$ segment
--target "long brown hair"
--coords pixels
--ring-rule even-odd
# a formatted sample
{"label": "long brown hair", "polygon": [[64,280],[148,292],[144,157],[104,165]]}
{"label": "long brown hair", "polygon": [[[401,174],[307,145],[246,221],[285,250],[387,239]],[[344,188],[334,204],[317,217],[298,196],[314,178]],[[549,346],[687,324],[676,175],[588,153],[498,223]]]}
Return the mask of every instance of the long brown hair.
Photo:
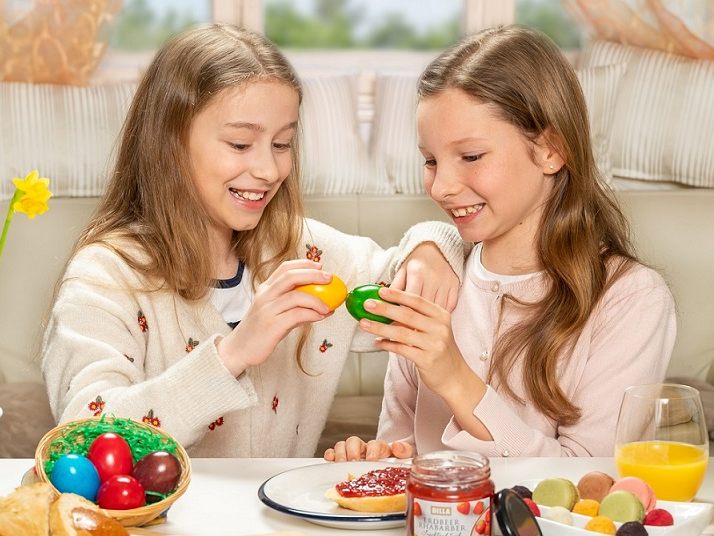
{"label": "long brown hair", "polygon": [[501,312],[508,306],[527,307],[527,317],[498,337],[493,350],[493,361],[488,380],[497,379],[508,396],[523,403],[508,382],[509,371],[522,359],[526,395],[544,415],[562,424],[576,423],[582,414],[560,387],[557,374],[559,359],[567,359],[567,353],[608,287],[628,269],[636,259],[629,237],[629,226],[609,189],[603,185],[592,152],[586,103],[575,72],[555,44],[543,33],[516,26],[489,29],[464,39],[443,53],[430,64],[419,79],[418,99],[427,99],[449,88],[460,89],[481,102],[494,104],[501,118],[513,125],[531,142],[544,134],[566,163],[554,177],[552,194],[545,205],[537,241],[537,253],[548,283],[545,295],[537,302],[525,304],[511,296],[504,296]]}
{"label": "long brown hair", "polygon": [[[173,38],[159,50],[139,84],[123,127],[116,163],[105,193],[92,217],[75,246],[75,251],[89,244],[102,243],[113,249],[148,281],[157,281],[158,285],[191,300],[202,298],[208,291],[214,278],[213,256],[209,249],[207,225],[208,218],[191,180],[191,166],[187,148],[189,132],[194,117],[224,90],[257,81],[269,80],[283,83],[294,89],[302,101],[302,90],[297,76],[290,64],[274,45],[260,35],[227,25],[213,24],[188,31]],[[271,201],[255,229],[233,233],[232,245],[237,254],[253,272],[254,281],[262,281],[280,262],[295,257],[301,230],[303,211],[299,180],[298,139],[291,145],[293,169]],[[140,247],[140,259],[117,246],[117,238],[128,239]]]}

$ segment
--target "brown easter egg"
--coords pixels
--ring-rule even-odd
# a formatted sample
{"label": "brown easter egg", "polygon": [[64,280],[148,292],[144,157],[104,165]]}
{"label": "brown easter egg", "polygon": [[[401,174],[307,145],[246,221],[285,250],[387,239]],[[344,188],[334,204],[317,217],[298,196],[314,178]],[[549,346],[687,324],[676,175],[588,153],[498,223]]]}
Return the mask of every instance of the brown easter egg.
{"label": "brown easter egg", "polygon": [[181,468],[180,463],[176,457],[170,453],[165,451],[156,451],[148,454],[136,462],[131,474],[142,484],[146,491],[151,491],[165,494],[174,490],[178,483],[181,473]]}

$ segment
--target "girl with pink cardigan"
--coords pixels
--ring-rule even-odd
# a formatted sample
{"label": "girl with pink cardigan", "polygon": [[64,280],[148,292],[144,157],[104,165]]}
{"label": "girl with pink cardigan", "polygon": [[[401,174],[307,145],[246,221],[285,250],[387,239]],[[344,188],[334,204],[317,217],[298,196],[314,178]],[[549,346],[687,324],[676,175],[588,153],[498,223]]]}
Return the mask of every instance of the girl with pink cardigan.
{"label": "girl with pink cardigan", "polygon": [[660,275],[638,262],[629,239],[627,221],[600,177],[593,157],[585,101],[574,70],[553,42],[541,33],[517,27],[490,29],[469,37],[442,54],[429,65],[419,80],[417,118],[420,149],[425,158],[424,180],[427,193],[451,216],[463,239],[477,244],[465,264],[464,280],[456,309],[451,313],[415,295],[394,289],[381,289],[380,296],[393,304],[371,299],[364,305],[369,311],[395,320],[389,325],[360,320],[360,328],[381,338],[378,347],[391,352],[377,439],[367,443],[354,436],[325,452],[326,460],[399,457],[443,449],[472,450],[488,456],[612,456],[618,410],[624,390],[631,385],[659,382],[664,378],[676,335],[674,300]]}

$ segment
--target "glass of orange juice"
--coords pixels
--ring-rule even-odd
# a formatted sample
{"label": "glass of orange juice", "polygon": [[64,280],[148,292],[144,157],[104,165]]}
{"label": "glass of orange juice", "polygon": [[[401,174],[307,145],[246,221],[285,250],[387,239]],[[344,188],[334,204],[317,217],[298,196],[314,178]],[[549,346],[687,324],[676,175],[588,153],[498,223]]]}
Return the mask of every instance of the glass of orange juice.
{"label": "glass of orange juice", "polygon": [[617,422],[615,450],[615,461],[619,475],[640,477],[652,487],[658,500],[688,501],[694,498],[704,479],[709,455],[709,440],[700,397],[696,389],[684,385],[664,383],[629,387],[624,394]]}

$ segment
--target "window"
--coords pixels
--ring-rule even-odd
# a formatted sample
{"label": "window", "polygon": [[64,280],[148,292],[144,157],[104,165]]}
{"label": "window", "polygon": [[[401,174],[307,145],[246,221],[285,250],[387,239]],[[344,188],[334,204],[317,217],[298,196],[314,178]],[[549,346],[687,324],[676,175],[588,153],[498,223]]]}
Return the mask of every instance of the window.
{"label": "window", "polygon": [[107,51],[93,77],[93,83],[121,80],[134,80],[138,78],[141,70],[147,66],[157,49],[170,37],[198,23],[212,21],[212,2],[208,0],[125,0],[121,11],[116,17],[111,26],[111,33]]}
{"label": "window", "polygon": [[516,22],[545,31],[565,50],[579,49],[582,38],[577,26],[558,0],[125,0],[122,10],[113,23],[108,49],[93,78],[94,83],[119,80],[135,80],[150,61],[156,49],[170,36],[196,23],[215,21],[232,23],[263,32],[283,49],[301,72],[332,70],[390,70],[419,71],[439,52],[456,41],[465,33],[472,33],[487,26]]}
{"label": "window", "polygon": [[540,30],[548,35],[564,50],[575,50],[581,48],[582,37],[578,24],[573,20],[567,10],[563,8],[561,0],[517,0],[515,8],[515,22],[519,24]]}
{"label": "window", "polygon": [[458,40],[462,33],[463,0],[393,0],[386,2],[379,0],[264,0],[264,26],[267,37],[284,49],[383,49],[436,50],[445,48]]}

